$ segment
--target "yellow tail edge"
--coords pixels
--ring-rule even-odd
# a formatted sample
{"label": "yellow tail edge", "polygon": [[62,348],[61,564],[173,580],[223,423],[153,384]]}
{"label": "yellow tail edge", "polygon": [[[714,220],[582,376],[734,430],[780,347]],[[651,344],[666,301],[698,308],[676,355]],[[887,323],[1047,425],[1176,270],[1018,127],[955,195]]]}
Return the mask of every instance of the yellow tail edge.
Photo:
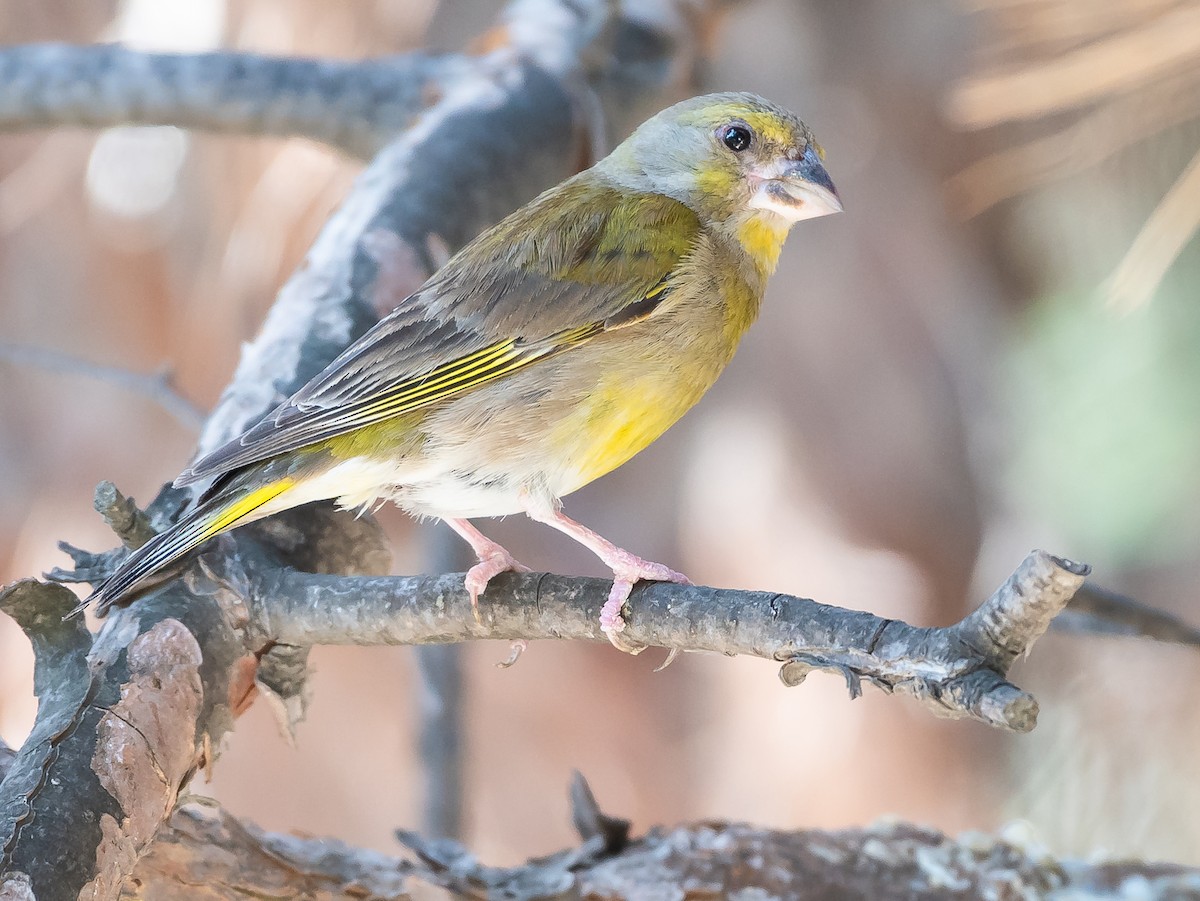
{"label": "yellow tail edge", "polygon": [[219,495],[191,511],[170,528],[160,533],[128,556],[113,574],[101,584],[73,610],[70,616],[77,614],[94,602],[101,614],[114,603],[118,603],[144,580],[159,570],[182,557],[216,535],[236,525],[247,516],[294,487],[298,481],[292,478],[284,478],[253,489],[224,506]]}

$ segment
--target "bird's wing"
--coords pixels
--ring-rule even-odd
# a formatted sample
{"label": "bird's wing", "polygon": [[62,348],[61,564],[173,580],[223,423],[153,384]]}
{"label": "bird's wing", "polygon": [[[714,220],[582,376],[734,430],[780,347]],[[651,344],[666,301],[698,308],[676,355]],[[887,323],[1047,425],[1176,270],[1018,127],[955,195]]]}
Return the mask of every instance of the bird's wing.
{"label": "bird's wing", "polygon": [[672,274],[693,246],[701,225],[688,207],[662,195],[621,192],[577,178],[545,194],[478,237],[429,280],[280,407],[241,436],[197,461],[176,480],[177,486],[212,477],[430,405],[505,376],[549,356],[564,352],[600,334],[648,317],[670,293]]}

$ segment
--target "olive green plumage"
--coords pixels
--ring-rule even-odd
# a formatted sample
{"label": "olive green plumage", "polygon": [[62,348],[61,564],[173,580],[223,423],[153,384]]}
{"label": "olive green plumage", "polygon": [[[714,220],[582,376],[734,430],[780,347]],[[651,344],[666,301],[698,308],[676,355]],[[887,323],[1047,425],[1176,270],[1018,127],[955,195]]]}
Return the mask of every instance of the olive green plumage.
{"label": "olive green plumage", "polygon": [[237,439],[193,463],[176,484],[214,480],[190,514],[130,557],[93,595],[103,607],[123,597],[145,577],[224,529],[309,501],[335,497],[345,507],[368,506],[385,497],[417,515],[445,518],[467,538],[481,555],[472,594],[514,561],[465,522],[465,518],[523,512],[573,534],[611,563],[619,583],[668,571],[621,551],[559,514],[557,499],[616,467],[650,443],[693,405],[718,376],[757,314],[762,292],[792,222],[840,209],[810,133],[793,115],[753,95],[725,94],[688,100],[655,116],[603,161],[540,196],[476,238],[391,313],[279,408]]}

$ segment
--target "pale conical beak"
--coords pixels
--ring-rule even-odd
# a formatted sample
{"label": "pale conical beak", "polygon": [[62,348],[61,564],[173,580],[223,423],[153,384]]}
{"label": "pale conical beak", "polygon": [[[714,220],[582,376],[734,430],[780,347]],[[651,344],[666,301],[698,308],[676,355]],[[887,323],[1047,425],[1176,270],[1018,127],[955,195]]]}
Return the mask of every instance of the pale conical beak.
{"label": "pale conical beak", "polygon": [[794,222],[841,212],[843,207],[836,189],[814,148],[810,143],[800,160],[776,162],[756,174],[760,180],[751,198],[751,206],[760,209],[768,209]]}

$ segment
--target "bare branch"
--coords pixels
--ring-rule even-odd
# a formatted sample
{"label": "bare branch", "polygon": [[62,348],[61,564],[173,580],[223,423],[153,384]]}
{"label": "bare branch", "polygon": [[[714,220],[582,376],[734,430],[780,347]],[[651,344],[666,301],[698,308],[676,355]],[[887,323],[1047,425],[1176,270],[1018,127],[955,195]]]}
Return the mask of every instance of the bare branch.
{"label": "bare branch", "polygon": [[97,512],[101,514],[108,526],[122,541],[125,546],[131,549],[136,549],[151,539],[155,532],[149,516],[138,508],[132,499],[125,497],[112,482],[104,481],[99,484],[95,491],[93,504]]}
{"label": "bare branch", "polygon": [[1160,641],[1200,647],[1200,629],[1166,612],[1143,604],[1132,598],[1088,582],[1081,587],[1066,610],[1053,622],[1057,630],[1091,634],[1137,636]]}
{"label": "bare branch", "polygon": [[[412,53],[356,61],[286,58],[224,51],[195,54],[148,53],[117,45],[37,44],[0,49],[0,131],[67,125],[98,127],[126,124],[165,125],[236,134],[305,137],[337,148],[355,158],[370,159],[463,80],[472,80],[489,71],[501,76],[517,55],[540,69],[565,75],[568,69],[580,70],[570,79],[579,118],[589,120],[583,133],[594,149],[603,145],[603,115],[620,109],[650,86],[661,87],[671,76],[671,59],[696,52],[699,35],[686,33],[689,26],[710,18],[729,0],[687,0],[674,4],[651,2],[608,15],[616,7],[597,0],[565,5],[554,0],[513,0],[488,42],[493,52],[484,57],[455,54]],[[620,53],[625,67],[611,65],[614,50]],[[600,71],[608,84],[597,92]]]}
{"label": "bare branch", "polygon": [[[1088,567],[1035,551],[983,605],[956,625],[940,628],[921,628],[788,595],[659,583],[638,585],[629,602],[627,637],[634,642],[659,648],[751,655],[782,662],[781,677],[786,685],[799,685],[811,670],[828,670],[844,676],[853,697],[861,693],[861,681],[916,697],[942,716],[972,718],[1013,731],[1027,732],[1036,725],[1037,701],[1003,678],[1016,657],[1027,652],[1083,582]],[[248,574],[251,614],[267,640],[291,645],[443,643],[476,639],[602,639],[596,622],[610,586],[607,581],[542,574],[509,574],[495,579],[480,600],[481,622],[474,617],[461,574],[429,577],[333,577],[273,568]]]}
{"label": "bare branch", "polygon": [[39,368],[44,370],[82,377],[115,385],[125,390],[145,396],[157,403],[181,424],[192,431],[199,430],[205,419],[205,413],[175,390],[171,370],[165,367],[154,373],[138,373],[81,359],[53,349],[36,347],[0,341],[0,361]]}
{"label": "bare branch", "polygon": [[28,129],[57,125],[108,126],[124,124],[167,125],[238,134],[306,137],[334,146],[358,158],[369,158],[436,97],[438,86],[469,64],[464,56],[415,54],[360,61],[277,58],[248,53],[218,52],[195,54],[147,53],[116,45],[82,46],[43,44],[5,48],[0,54],[0,130]]}

